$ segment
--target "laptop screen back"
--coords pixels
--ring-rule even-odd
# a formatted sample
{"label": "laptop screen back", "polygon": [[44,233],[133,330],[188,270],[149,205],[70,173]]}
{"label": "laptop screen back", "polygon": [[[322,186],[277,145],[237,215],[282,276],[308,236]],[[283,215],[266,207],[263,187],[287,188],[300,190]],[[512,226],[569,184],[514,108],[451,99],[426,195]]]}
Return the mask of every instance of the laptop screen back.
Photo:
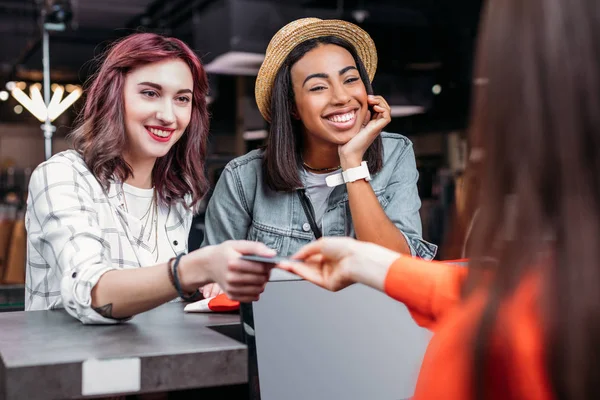
{"label": "laptop screen back", "polygon": [[419,370],[431,333],[417,326],[404,306],[382,293],[361,285],[354,285],[339,292],[332,293],[283,272],[274,270],[272,278],[258,302],[253,303],[253,318],[261,400],[375,399],[382,400],[396,400],[412,397]]}

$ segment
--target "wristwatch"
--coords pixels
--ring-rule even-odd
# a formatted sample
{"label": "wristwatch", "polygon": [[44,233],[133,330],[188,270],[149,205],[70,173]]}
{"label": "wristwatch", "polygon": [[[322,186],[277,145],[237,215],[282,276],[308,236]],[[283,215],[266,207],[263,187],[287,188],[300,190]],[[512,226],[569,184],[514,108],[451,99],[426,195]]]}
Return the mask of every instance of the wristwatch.
{"label": "wristwatch", "polygon": [[360,167],[350,168],[340,173],[328,176],[326,179],[326,184],[330,187],[334,187],[340,185],[344,183],[348,183],[353,182],[357,180],[364,179],[367,181],[371,181],[371,176],[366,161],[362,161]]}
{"label": "wristwatch", "polygon": [[350,168],[348,170],[341,172],[345,183],[353,182],[357,180],[364,179],[369,182],[371,179],[370,173],[366,161],[362,161],[360,167]]}

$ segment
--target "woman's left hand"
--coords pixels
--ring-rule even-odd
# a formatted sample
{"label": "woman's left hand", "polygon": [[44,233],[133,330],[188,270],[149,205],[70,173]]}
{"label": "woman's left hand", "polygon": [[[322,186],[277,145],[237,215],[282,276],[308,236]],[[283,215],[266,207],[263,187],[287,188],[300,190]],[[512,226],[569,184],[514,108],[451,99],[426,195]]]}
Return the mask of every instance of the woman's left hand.
{"label": "woman's left hand", "polygon": [[369,95],[367,100],[369,105],[372,106],[373,116],[369,110],[363,127],[353,139],[338,148],[338,152],[340,157],[340,162],[342,169],[346,169],[360,166],[366,151],[383,129],[391,120],[391,112],[390,107],[384,98],[380,96]]}
{"label": "woman's left hand", "polygon": [[203,286],[200,290],[202,293],[204,298],[207,298],[214,297],[224,292],[217,283],[211,283]]}

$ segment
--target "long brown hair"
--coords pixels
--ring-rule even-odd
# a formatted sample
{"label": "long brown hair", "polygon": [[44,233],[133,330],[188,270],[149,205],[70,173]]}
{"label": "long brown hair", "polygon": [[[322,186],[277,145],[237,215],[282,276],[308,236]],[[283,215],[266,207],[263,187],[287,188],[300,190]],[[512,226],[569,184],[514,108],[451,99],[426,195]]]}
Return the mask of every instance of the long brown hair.
{"label": "long brown hair", "polygon": [[[475,340],[474,361],[476,392],[483,398],[491,357],[491,333],[497,322],[499,305],[510,296],[527,275],[534,274],[542,279],[538,305],[546,356],[545,361],[553,392],[557,399],[600,399],[600,199],[600,5],[597,0],[489,0],[485,11],[477,59],[477,77],[487,82],[476,94],[471,133],[481,139],[485,153],[481,175],[478,216],[474,225],[471,250],[471,281],[481,279],[480,270],[493,271],[489,295]],[[498,260],[490,266],[485,260]]]}
{"label": "long brown hair", "polygon": [[115,43],[108,51],[98,72],[91,78],[83,111],[79,116],[77,129],[71,134],[74,147],[82,156],[87,165],[98,180],[106,189],[114,178],[124,181],[132,175],[131,168],[122,157],[122,151],[125,145],[124,110],[123,92],[125,79],[128,72],[142,65],[169,59],[181,59],[189,66],[194,81],[191,119],[186,131],[166,155],[157,160],[153,170],[153,182],[160,201],[166,205],[183,200],[186,195],[191,196],[191,202],[185,206],[194,207],[208,190],[209,184],[204,172],[204,164],[206,157],[208,128],[209,124],[206,97],[208,86],[207,76],[198,57],[185,43],[178,39],[165,37],[150,33],[138,33],[129,36]]}

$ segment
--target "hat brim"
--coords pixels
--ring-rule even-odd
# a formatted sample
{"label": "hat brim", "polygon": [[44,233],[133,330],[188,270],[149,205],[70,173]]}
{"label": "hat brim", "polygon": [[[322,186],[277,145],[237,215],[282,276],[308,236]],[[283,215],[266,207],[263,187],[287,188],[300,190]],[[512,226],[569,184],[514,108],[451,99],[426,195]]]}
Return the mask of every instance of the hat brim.
{"label": "hat brim", "polygon": [[[275,34],[267,49],[265,57],[257,76],[255,87],[255,97],[259,110],[264,118],[270,122],[270,108],[272,88],[275,78],[285,59],[296,46],[308,40],[326,36],[334,36],[345,40],[353,46],[366,69],[370,82],[374,78],[378,59],[375,45],[369,34],[359,27],[346,21],[340,20],[320,20],[315,18],[313,22],[295,26],[291,22]],[[275,41],[276,36],[279,40]]]}

